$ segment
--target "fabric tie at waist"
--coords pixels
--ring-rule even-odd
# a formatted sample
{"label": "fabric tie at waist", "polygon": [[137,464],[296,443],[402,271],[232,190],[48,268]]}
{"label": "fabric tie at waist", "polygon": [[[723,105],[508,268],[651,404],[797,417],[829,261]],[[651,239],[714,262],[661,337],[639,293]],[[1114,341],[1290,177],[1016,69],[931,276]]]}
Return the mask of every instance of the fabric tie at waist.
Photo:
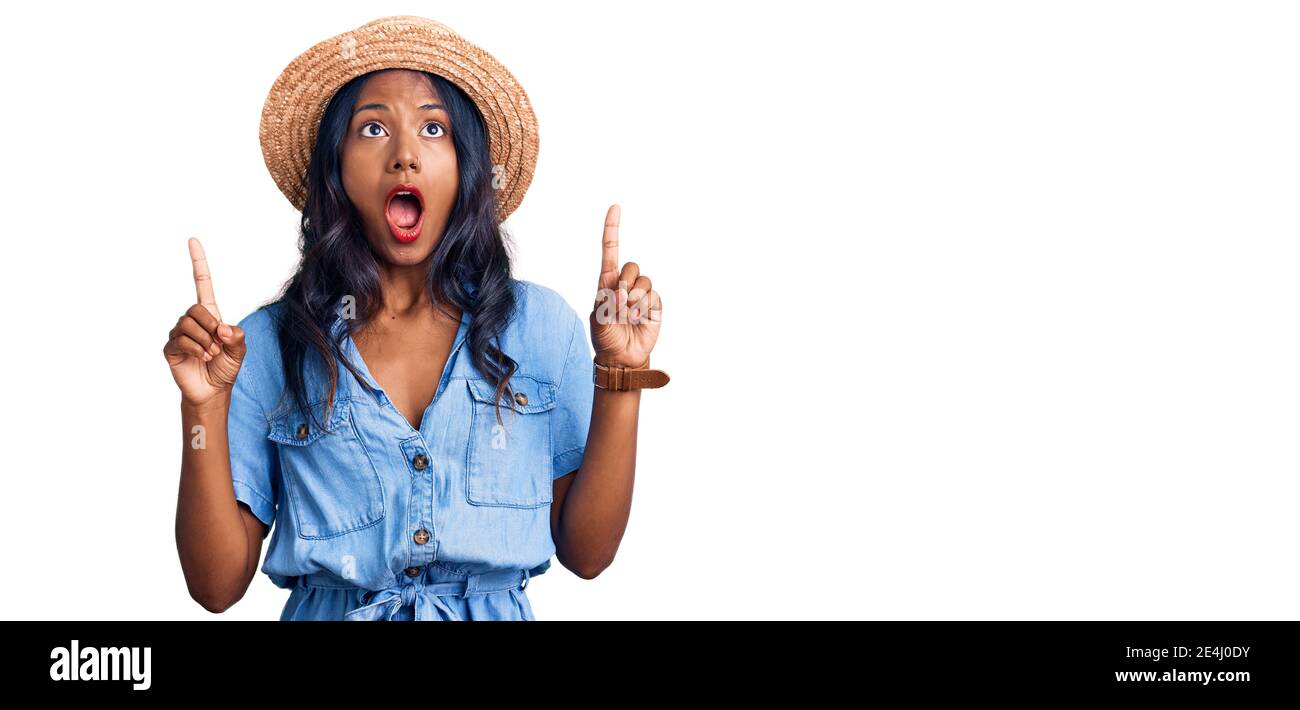
{"label": "fabric tie at waist", "polygon": [[469,574],[464,580],[425,582],[419,579],[406,581],[381,590],[367,590],[360,597],[363,605],[345,614],[344,621],[373,621],[396,620],[398,614],[404,607],[413,607],[414,621],[464,620],[457,612],[439,597],[447,595],[466,596],[476,592],[481,593],[504,590],[526,588],[530,570],[498,570],[479,574]]}

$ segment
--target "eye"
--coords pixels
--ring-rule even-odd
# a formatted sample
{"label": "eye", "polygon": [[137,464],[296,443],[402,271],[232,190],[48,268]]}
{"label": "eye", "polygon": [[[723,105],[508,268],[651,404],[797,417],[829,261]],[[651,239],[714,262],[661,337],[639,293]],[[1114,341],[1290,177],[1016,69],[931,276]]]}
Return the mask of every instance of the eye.
{"label": "eye", "polygon": [[426,131],[432,127],[437,129],[437,133],[432,134],[426,133],[422,133],[427,137],[439,137],[445,133],[445,129],[439,124],[435,122],[431,122],[424,127]]}
{"label": "eye", "polygon": [[[361,130],[361,135],[367,137],[377,137],[380,135],[386,135],[386,133],[381,125],[374,121],[370,121],[362,125]],[[371,133],[368,128],[373,126],[379,130],[379,133]]]}

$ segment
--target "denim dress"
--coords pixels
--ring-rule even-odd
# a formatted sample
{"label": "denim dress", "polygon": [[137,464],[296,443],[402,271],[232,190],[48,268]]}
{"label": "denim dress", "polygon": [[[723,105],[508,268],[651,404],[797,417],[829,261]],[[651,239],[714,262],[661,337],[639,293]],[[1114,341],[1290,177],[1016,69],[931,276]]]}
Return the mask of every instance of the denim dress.
{"label": "denim dress", "polygon": [[[530,577],[545,573],[555,552],[550,525],[553,479],[578,470],[583,457],[593,402],[593,359],[581,318],[557,292],[529,281],[511,280],[518,306],[499,343],[519,365],[497,407],[494,386],[475,368],[465,343],[471,315],[465,310],[435,396],[423,414],[418,431],[400,413],[370,373],[353,340],[346,336],[343,351],[375,392],[368,392],[340,362],[335,407],[325,415],[329,379],[319,354],[308,348],[304,376],[309,400],[324,429],[298,411],[285,387],[276,326],[284,306],[280,301],[260,308],[239,322],[246,335],[247,353],[232,389],[228,435],[234,492],[272,531],[262,570],[277,587],[291,590],[280,620],[531,620],[535,618],[525,590]],[[335,333],[346,327],[341,314],[332,324]]]}

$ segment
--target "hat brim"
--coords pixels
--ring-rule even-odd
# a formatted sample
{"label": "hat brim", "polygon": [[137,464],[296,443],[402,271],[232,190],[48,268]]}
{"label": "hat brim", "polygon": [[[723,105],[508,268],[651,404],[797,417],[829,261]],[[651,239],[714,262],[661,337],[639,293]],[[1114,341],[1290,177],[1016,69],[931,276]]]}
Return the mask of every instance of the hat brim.
{"label": "hat brim", "polygon": [[337,90],[353,78],[380,69],[403,68],[430,72],[444,77],[462,89],[476,105],[485,122],[493,167],[499,221],[503,221],[518,207],[532,179],[537,159],[538,141],[537,120],[526,93],[514,76],[491,55],[441,23],[418,16],[394,16],[382,18],[317,43],[294,59],[277,78],[267,96],[262,113],[259,132],[264,161],[276,185],[299,212],[305,207],[307,170],[324,109]]}

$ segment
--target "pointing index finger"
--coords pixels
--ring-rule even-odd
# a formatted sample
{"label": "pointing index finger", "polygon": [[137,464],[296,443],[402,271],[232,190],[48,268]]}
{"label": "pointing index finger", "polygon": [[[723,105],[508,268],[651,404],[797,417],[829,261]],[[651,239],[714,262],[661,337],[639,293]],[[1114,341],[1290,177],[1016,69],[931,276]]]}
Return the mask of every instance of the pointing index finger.
{"label": "pointing index finger", "polygon": [[602,239],[602,264],[599,284],[600,288],[616,289],[618,284],[619,270],[618,264],[619,226],[621,215],[621,208],[615,203],[607,211]]}
{"label": "pointing index finger", "polygon": [[197,238],[190,238],[188,242],[190,254],[192,261],[194,278],[198,303],[204,306],[216,317],[219,322],[223,322],[216,304],[211,278],[204,250]]}

